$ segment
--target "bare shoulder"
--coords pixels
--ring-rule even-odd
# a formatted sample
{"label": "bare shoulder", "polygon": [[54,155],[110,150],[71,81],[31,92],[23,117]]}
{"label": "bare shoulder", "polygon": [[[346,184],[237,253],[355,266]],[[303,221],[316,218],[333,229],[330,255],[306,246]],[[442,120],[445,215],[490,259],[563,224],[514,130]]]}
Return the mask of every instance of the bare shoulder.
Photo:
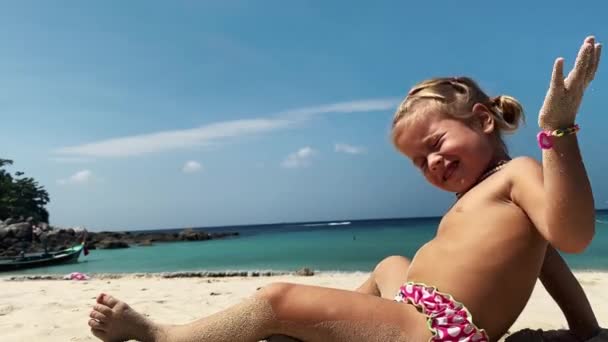
{"label": "bare shoulder", "polygon": [[526,180],[532,179],[542,175],[542,163],[532,157],[524,156],[513,158],[509,163],[507,163],[505,168],[512,182],[512,185],[523,178]]}
{"label": "bare shoulder", "polygon": [[508,176],[511,189],[511,199],[516,203],[520,205],[525,205],[526,202],[536,202],[543,193],[543,179],[542,170],[543,170],[541,162],[531,157],[525,156],[512,159],[505,167],[507,176]]}
{"label": "bare shoulder", "polygon": [[542,168],[542,164],[537,160],[531,157],[525,156],[521,156],[519,157],[513,158],[507,165],[508,168],[512,168],[519,169],[523,168],[527,170],[537,170],[540,168]]}
{"label": "bare shoulder", "polygon": [[[488,196],[501,202],[507,202],[518,203],[517,199],[531,190],[537,190],[539,186],[542,187],[542,166],[540,162],[530,157],[524,156],[515,158],[504,164],[500,171],[488,177],[484,184],[479,184],[469,191],[465,197],[467,199],[483,198],[487,200]],[[464,203],[462,200],[458,202]]]}

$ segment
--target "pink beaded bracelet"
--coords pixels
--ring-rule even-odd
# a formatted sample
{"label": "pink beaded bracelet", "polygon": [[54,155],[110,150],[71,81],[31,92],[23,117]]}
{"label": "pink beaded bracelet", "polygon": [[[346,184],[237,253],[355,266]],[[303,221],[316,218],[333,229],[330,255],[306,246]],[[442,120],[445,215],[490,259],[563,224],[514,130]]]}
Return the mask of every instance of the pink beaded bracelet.
{"label": "pink beaded bracelet", "polygon": [[580,129],[579,124],[574,124],[573,126],[561,129],[549,130],[540,131],[537,135],[537,139],[540,149],[551,149],[553,146],[553,137],[561,137],[567,135],[576,134]]}

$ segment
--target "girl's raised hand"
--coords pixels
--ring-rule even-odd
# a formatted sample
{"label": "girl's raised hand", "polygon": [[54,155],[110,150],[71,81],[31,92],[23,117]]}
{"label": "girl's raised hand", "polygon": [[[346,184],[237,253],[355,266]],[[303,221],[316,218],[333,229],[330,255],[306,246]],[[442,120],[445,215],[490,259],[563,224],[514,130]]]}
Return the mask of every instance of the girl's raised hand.
{"label": "girl's raised hand", "polygon": [[574,67],[564,80],[563,71],[564,58],[558,58],[555,62],[550,86],[539,114],[538,122],[540,127],[545,130],[550,130],[569,127],[573,125],[585,90],[594,77],[599,65],[601,52],[601,45],[595,42],[595,37],[587,37],[580,49]]}

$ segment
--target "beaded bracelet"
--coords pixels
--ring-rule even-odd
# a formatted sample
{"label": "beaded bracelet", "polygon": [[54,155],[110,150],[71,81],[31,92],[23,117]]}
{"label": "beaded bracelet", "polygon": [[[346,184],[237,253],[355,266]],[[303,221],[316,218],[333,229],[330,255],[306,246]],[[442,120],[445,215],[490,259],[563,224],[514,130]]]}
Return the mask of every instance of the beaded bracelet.
{"label": "beaded bracelet", "polygon": [[563,129],[547,130],[542,131],[537,134],[537,139],[540,149],[551,149],[553,146],[553,137],[561,137],[565,135],[569,135],[576,134],[580,129],[579,124],[574,124],[574,125]]}

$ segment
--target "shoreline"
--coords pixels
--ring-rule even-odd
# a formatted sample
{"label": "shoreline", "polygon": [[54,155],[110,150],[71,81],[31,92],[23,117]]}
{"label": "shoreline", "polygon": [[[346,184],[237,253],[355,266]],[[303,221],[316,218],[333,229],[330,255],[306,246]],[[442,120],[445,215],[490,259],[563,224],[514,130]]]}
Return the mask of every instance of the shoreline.
{"label": "shoreline", "polygon": [[[248,271],[236,271],[229,270],[225,271],[187,271],[165,272],[145,272],[103,273],[86,273],[90,280],[121,279],[140,279],[145,278],[162,279],[185,278],[254,278],[290,276],[306,278],[307,277],[323,276],[346,275],[369,275],[370,271],[326,271],[310,270],[312,274],[302,270],[296,271],[276,271],[270,270]],[[44,273],[38,274],[10,274],[4,275],[0,274],[0,281],[17,281],[40,280],[47,280],[51,281],[58,280],[64,280],[65,274]]]}
{"label": "shoreline", "polygon": [[[209,271],[205,270],[187,271],[157,272],[104,272],[82,273],[91,278],[87,280],[126,279],[140,279],[144,278],[161,279],[189,278],[254,278],[292,276],[305,278],[310,277],[353,275],[357,276],[362,275],[368,276],[371,272],[365,271],[316,270],[307,268],[303,268],[296,271],[274,270],[239,270]],[[63,280],[67,273],[43,273],[21,274],[0,274],[0,281],[34,281],[47,280],[52,281],[59,280]],[[604,275],[608,278],[608,269],[571,269],[575,276],[594,275]]]}
{"label": "shoreline", "polygon": [[[178,272],[150,272],[108,273],[85,273],[92,279],[98,279],[102,280],[107,279],[116,279],[161,278],[165,279],[180,278],[232,278],[236,277],[245,278],[268,277],[291,275],[296,275],[296,272],[264,271],[196,271],[191,272],[187,271],[180,271]],[[64,280],[64,274],[22,274],[14,275],[0,276],[0,280],[9,281],[44,280]]]}

